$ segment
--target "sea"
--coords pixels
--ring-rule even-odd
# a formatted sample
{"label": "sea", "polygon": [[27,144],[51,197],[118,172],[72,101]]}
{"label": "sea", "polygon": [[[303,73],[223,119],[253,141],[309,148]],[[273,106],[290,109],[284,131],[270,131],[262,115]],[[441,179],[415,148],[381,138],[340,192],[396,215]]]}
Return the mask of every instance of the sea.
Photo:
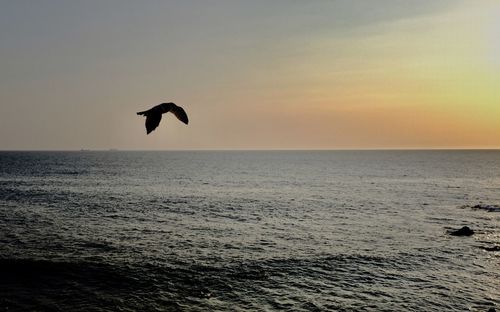
{"label": "sea", "polygon": [[[0,152],[0,311],[487,311],[500,310],[500,150],[380,150],[376,151],[67,151]],[[475,232],[470,236],[454,236],[449,234],[466,225]]]}

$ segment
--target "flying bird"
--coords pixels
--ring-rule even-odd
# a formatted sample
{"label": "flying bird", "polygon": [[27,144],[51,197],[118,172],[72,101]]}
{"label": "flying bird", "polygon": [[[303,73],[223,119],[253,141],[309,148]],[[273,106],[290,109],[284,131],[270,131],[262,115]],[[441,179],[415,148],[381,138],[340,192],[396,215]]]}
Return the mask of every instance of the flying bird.
{"label": "flying bird", "polygon": [[146,120],[145,124],[147,135],[157,128],[161,120],[163,114],[169,112],[173,113],[179,120],[188,125],[188,117],[186,113],[183,108],[173,103],[162,103],[148,110],[140,112],[137,112],[138,115],[142,115],[146,116]]}

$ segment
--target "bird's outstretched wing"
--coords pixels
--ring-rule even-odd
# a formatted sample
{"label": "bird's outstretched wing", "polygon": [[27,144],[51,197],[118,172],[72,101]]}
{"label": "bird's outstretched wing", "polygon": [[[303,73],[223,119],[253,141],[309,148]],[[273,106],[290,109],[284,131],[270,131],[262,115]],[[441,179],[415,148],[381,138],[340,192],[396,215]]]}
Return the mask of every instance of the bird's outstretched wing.
{"label": "bird's outstretched wing", "polygon": [[175,105],[173,105],[170,111],[181,121],[186,124],[189,122],[188,117],[186,113],[182,107]]}
{"label": "bird's outstretched wing", "polygon": [[154,113],[149,113],[145,116],[147,116],[145,124],[147,132],[148,135],[150,133],[157,128],[161,120],[162,116],[162,114],[161,113],[153,112]]}

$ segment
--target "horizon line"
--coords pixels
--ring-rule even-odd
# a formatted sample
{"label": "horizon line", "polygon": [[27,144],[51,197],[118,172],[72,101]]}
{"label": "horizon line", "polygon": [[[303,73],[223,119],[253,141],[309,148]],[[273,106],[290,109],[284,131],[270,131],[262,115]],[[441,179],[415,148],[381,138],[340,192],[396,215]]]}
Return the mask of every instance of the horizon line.
{"label": "horizon line", "polygon": [[71,149],[0,149],[0,152],[182,152],[225,151],[234,151],[238,152],[251,151],[500,151],[500,147],[430,147],[420,147],[418,148],[219,148],[197,149],[130,149],[108,148],[94,148]]}

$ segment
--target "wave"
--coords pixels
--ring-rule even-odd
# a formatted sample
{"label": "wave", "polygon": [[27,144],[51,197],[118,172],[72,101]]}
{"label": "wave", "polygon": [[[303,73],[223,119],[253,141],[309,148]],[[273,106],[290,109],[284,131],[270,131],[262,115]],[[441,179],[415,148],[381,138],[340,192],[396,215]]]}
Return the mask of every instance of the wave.
{"label": "wave", "polygon": [[197,264],[181,263],[162,265],[147,262],[142,264],[71,261],[25,258],[0,258],[0,275],[3,279],[0,283],[0,297],[18,298],[22,303],[26,296],[40,296],[58,303],[61,298],[66,304],[79,303],[88,300],[87,304],[98,304],[97,298],[86,297],[90,294],[112,298],[114,294],[121,293],[137,294],[142,293],[143,297],[137,304],[151,303],[152,298],[159,293],[169,293],[177,302],[189,297],[191,301],[210,297],[214,295],[234,297],[233,290],[240,291],[246,288],[255,288],[255,284],[286,276],[302,275],[314,277],[319,274],[324,274],[328,270],[340,270],[357,261],[363,263],[384,263],[382,258],[370,257],[341,256],[337,257],[324,257],[317,259],[282,259],[249,261],[220,266],[209,266]]}
{"label": "wave", "polygon": [[[440,296],[433,296],[434,302],[429,302],[430,298],[416,297],[405,298],[389,290],[396,289],[417,293],[433,286],[433,276],[416,275],[427,263],[420,256],[401,253],[390,256],[376,256],[356,254],[325,255],[308,258],[284,258],[237,261],[208,265],[183,261],[164,263],[149,259],[139,262],[86,261],[20,258],[0,258],[0,299],[0,305],[13,310],[70,310],[74,311],[101,310],[182,310],[186,309],[209,310],[232,310],[237,307],[252,310],[265,308],[291,310],[362,310],[370,301],[376,310],[388,309],[387,302],[392,309],[428,306],[450,310],[449,299],[440,301],[436,298],[448,298],[452,293],[451,288],[443,287],[435,290]],[[469,298],[453,298],[457,304],[464,306]]]}

